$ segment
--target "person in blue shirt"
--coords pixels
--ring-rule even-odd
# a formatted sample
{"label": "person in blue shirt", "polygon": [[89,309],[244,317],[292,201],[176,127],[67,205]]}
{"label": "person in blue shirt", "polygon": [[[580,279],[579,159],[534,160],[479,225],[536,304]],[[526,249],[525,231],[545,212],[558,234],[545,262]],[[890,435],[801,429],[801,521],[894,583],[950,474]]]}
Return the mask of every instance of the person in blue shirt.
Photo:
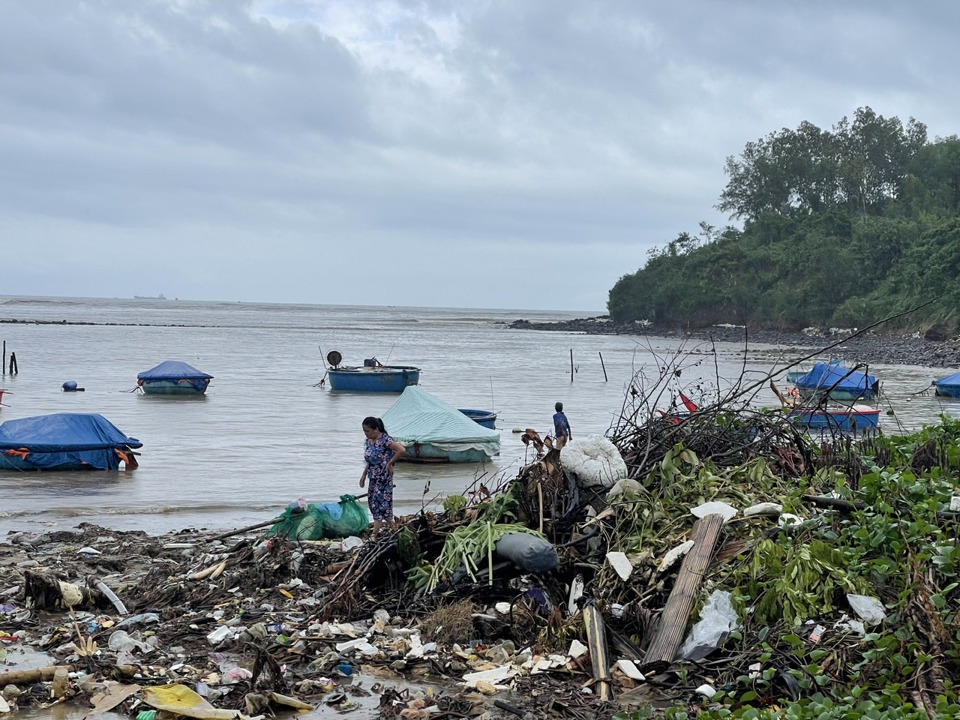
{"label": "person in blue shirt", "polygon": [[554,432],[557,449],[561,449],[568,441],[572,439],[572,434],[569,422],[563,410],[563,403],[558,401],[555,405],[556,412],[553,417],[554,427]]}

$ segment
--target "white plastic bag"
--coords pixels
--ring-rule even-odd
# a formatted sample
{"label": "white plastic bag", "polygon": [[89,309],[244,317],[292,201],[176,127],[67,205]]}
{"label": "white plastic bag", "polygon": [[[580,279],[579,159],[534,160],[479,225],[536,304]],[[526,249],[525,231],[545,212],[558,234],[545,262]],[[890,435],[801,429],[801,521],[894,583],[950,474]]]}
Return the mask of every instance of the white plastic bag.
{"label": "white plastic bag", "polygon": [[725,635],[739,626],[738,616],[732,605],[730,592],[722,590],[715,590],[708,599],[701,612],[700,620],[692,628],[680,651],[681,659],[696,659],[704,657],[711,651],[719,646]]}

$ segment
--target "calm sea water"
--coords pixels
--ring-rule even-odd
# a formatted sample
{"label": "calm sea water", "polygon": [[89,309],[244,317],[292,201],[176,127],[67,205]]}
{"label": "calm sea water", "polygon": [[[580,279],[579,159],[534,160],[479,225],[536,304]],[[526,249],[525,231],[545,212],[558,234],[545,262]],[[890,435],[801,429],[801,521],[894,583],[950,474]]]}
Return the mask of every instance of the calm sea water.
{"label": "calm sea water", "polygon": [[[362,418],[382,415],[398,396],[340,393],[321,386],[326,352],[338,349],[347,365],[375,356],[385,363],[421,366],[421,386],[454,406],[496,410],[502,437],[501,457],[483,465],[402,465],[397,469],[396,511],[406,513],[465,489],[479,477],[489,485],[514,474],[528,456],[514,428],[531,427],[549,434],[554,402],[563,401],[576,436],[607,431],[620,415],[626,391],[638,372],[657,378],[659,366],[679,351],[691,354],[680,384],[725,385],[743,375],[757,379],[778,365],[778,349],[756,345],[744,359],[742,346],[719,344],[714,358],[707,345],[653,337],[600,336],[508,329],[513,320],[557,321],[597,314],[437,308],[367,307],[101,299],[2,298],[0,320],[26,321],[0,324],[0,340],[17,356],[20,374],[1,379],[6,394],[0,420],[59,412],[97,412],[145,444],[137,471],[28,473],[0,472],[0,536],[14,530],[74,527],[81,522],[156,533],[185,528],[230,529],[271,519],[298,496],[313,502],[334,501],[343,493],[357,493],[362,466]],[[885,432],[916,428],[960,407],[916,393],[950,371],[912,366],[871,367],[885,383]],[[166,359],[181,359],[215,376],[206,396],[198,399],[144,396],[135,392],[136,374]],[[85,392],[63,393],[61,385],[74,379]],[[774,404],[773,395],[764,389],[757,402]],[[576,372],[571,383],[571,351]],[[797,350],[781,353],[792,360]]]}

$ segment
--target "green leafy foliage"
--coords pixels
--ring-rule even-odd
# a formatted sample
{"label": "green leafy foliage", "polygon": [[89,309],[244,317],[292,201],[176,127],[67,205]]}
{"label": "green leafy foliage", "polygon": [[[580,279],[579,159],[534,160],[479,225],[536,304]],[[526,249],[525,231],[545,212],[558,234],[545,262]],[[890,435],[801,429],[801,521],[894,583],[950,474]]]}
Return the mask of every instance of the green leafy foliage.
{"label": "green leafy foliage", "polygon": [[697,238],[683,231],[661,249],[652,251],[644,268],[620,278],[609,292],[608,310],[614,322],[650,321],[657,325],[705,326],[726,322],[795,330],[812,325],[863,326],[931,299],[935,301],[910,317],[909,323],[960,330],[960,288],[954,280],[960,272],[960,138],[953,136],[929,142],[923,123],[882,117],[869,108],[861,108],[826,131],[804,121],[796,130],[782,129],[746,146],[740,156],[726,160],[727,183],[717,207],[745,221],[742,230],[705,228]]}

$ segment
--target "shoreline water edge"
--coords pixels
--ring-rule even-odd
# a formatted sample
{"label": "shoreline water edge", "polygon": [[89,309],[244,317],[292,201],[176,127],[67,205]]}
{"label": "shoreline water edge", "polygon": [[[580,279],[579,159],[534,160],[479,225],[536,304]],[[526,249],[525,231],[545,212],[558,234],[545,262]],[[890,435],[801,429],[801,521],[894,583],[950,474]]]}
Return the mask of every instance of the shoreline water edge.
{"label": "shoreline water edge", "polygon": [[613,324],[606,315],[559,322],[535,322],[519,319],[509,325],[515,329],[566,332],[601,335],[624,335],[739,343],[755,343],[807,349],[811,352],[819,350],[830,353],[831,358],[867,363],[879,363],[895,365],[919,365],[931,367],[960,367],[960,338],[949,339],[935,332],[911,335],[871,331],[860,333],[855,329],[837,329],[811,328],[802,332],[792,332],[777,330],[753,330],[743,326],[721,325],[695,329],[664,328],[637,323]]}

